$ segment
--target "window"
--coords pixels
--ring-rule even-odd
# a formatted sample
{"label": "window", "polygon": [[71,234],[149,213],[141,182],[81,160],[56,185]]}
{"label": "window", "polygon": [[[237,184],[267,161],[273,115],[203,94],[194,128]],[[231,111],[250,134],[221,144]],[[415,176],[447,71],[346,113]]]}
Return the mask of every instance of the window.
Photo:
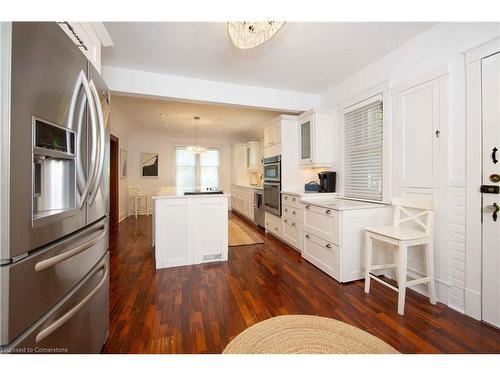
{"label": "window", "polygon": [[209,149],[205,154],[194,154],[183,147],[176,147],[176,187],[181,190],[186,189],[200,188],[204,190],[207,188],[219,188],[219,149]]}
{"label": "window", "polygon": [[344,197],[377,201],[382,201],[383,197],[383,107],[382,96],[379,95],[347,108],[343,111],[344,121]]}

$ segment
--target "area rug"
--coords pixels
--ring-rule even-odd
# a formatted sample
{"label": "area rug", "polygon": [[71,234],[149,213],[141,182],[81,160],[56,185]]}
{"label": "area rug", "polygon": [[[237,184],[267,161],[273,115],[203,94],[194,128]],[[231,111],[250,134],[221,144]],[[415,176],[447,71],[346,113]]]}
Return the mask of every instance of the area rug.
{"label": "area rug", "polygon": [[250,327],[241,333],[228,344],[222,354],[395,354],[400,353],[392,347],[376,337],[351,325],[332,319],[323,317],[306,315],[284,315],[265,320]]}
{"label": "area rug", "polygon": [[245,224],[237,219],[233,218],[229,218],[228,225],[228,244],[230,247],[235,246],[239,246],[255,244],[260,244],[264,242],[258,235],[250,230],[245,228]]}

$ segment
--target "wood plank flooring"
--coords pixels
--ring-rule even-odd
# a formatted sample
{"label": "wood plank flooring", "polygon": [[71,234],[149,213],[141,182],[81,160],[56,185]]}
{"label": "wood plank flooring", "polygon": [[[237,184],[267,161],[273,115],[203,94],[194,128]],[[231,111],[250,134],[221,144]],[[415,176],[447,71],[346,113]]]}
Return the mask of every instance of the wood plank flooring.
{"label": "wood plank flooring", "polygon": [[369,295],[363,293],[363,281],[340,284],[301,258],[299,253],[259,230],[259,235],[264,238],[264,244],[229,248],[229,262],[154,270],[154,250],[151,246],[151,217],[142,216],[137,219],[128,218],[112,229],[110,239],[111,266],[110,305],[110,326],[109,339],[103,349],[103,353],[221,353],[230,340],[251,325],[274,316],[288,314],[312,314],[338,319],[368,331],[404,353],[500,353],[500,331],[465,316],[441,304],[432,307],[423,296],[411,291],[407,293],[405,316],[399,316],[396,311],[397,298],[396,293],[375,282]]}

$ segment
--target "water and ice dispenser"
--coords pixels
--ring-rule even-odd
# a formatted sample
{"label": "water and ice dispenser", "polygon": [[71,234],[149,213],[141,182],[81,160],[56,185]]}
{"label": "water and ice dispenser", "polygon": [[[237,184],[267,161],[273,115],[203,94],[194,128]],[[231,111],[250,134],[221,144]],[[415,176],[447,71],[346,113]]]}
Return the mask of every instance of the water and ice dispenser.
{"label": "water and ice dispenser", "polygon": [[33,200],[32,209],[33,227],[41,226],[48,222],[52,222],[74,215],[77,206],[76,197],[75,171],[76,165],[75,132],[69,129],[33,116],[33,169],[32,173],[33,185]]}

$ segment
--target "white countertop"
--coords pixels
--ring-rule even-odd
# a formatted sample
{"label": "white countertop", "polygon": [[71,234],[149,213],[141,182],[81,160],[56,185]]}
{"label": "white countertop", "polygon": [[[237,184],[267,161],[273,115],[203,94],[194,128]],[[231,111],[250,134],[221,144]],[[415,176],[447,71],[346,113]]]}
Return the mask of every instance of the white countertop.
{"label": "white countertop", "polygon": [[323,198],[327,198],[331,199],[337,196],[337,193],[321,193],[314,191],[309,192],[301,191],[303,192],[291,191],[281,191],[282,194],[284,194],[301,197],[314,196],[322,197]]}
{"label": "white countertop", "polygon": [[167,189],[160,191],[157,195],[152,197],[153,200],[158,199],[165,199],[188,198],[203,198],[230,197],[231,195],[226,193],[222,194],[210,194],[188,195],[184,195],[184,191],[191,191],[195,189],[178,190],[174,188],[167,188]]}
{"label": "white countertop", "polygon": [[263,190],[263,186],[254,185],[238,184],[233,184],[233,185],[242,187],[247,188],[261,190]]}
{"label": "white countertop", "polygon": [[345,199],[335,198],[312,197],[306,196],[308,197],[301,197],[300,203],[313,205],[340,211],[345,210],[349,210],[366,209],[386,207],[388,205],[375,203],[358,201]]}

